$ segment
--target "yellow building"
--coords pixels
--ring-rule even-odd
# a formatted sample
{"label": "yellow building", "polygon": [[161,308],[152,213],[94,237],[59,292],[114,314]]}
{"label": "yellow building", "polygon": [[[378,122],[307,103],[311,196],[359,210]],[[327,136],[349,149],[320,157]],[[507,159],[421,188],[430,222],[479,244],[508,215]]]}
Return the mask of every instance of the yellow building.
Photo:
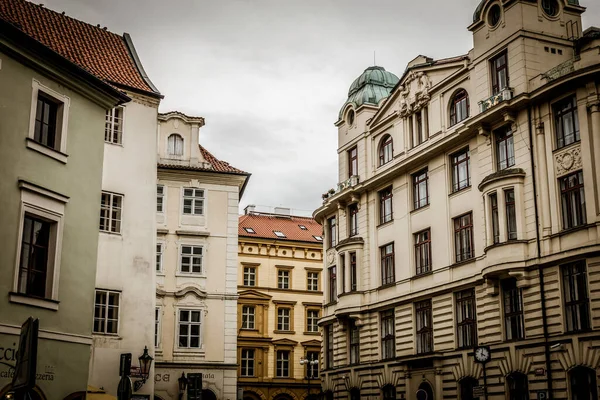
{"label": "yellow building", "polygon": [[474,46],[466,55],[438,60],[418,55],[399,78],[380,67],[369,67],[352,85],[338,118],[339,187],[323,195],[324,203],[313,215],[325,227],[326,302],[323,315],[324,347],[321,374],[325,396],[329,399],[529,399],[598,399],[600,308],[597,295],[600,288],[599,230],[600,222],[600,29],[581,29],[583,8],[577,0],[481,0],[470,27]]}
{"label": "yellow building", "polygon": [[[244,215],[239,218],[238,329],[238,387],[244,390],[244,400],[290,400],[305,399],[309,393],[315,395],[319,394],[321,387],[318,375],[318,363],[321,339],[317,322],[320,317],[323,300],[322,281],[322,227],[311,218],[292,216],[289,209],[275,207],[275,213],[259,213],[254,211],[254,206],[248,206]],[[307,365],[303,360],[315,361]]]}

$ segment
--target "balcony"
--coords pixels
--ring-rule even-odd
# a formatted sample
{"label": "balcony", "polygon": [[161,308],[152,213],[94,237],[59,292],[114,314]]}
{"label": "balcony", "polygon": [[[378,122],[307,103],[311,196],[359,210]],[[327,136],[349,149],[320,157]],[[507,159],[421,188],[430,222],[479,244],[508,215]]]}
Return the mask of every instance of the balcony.
{"label": "balcony", "polygon": [[501,103],[501,102],[511,100],[513,96],[513,88],[506,87],[496,94],[485,100],[479,101],[480,114],[495,106]]}
{"label": "balcony", "polygon": [[347,189],[357,186],[359,182],[359,175],[354,175],[346,180],[341,182],[337,184],[337,189],[331,189],[327,192],[322,195],[322,198],[324,202],[337,194],[342,192]]}

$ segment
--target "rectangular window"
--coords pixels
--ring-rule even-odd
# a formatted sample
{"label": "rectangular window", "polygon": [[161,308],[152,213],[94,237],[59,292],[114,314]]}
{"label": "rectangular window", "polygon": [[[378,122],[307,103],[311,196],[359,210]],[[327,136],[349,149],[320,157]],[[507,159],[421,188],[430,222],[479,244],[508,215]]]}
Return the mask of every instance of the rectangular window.
{"label": "rectangular window", "polygon": [[358,162],[357,147],[353,147],[352,149],[348,150],[347,155],[348,153],[348,172],[349,170],[348,176],[349,178],[353,176],[358,175]]}
{"label": "rectangular window", "polygon": [[276,377],[290,377],[290,351],[286,350],[277,350],[277,354]]}
{"label": "rectangular window", "polygon": [[353,291],[352,292],[357,290],[357,257],[356,252],[351,252],[349,253],[350,259],[350,291]]}
{"label": "rectangular window", "polygon": [[359,336],[359,329],[356,324],[354,319],[350,319],[348,323],[349,346],[350,348],[350,364],[353,365],[360,363],[360,349],[359,345],[360,341]]}
{"label": "rectangular window", "polygon": [[523,311],[522,289],[518,288],[516,283],[516,279],[507,279],[502,281],[502,285],[504,306],[504,316],[506,340],[513,340],[525,338],[524,330]]}
{"label": "rectangular window", "polygon": [[202,263],[203,253],[203,247],[201,246],[182,245],[180,251],[180,262],[181,260],[180,272],[184,273],[203,274],[203,267]]}
{"label": "rectangular window", "polygon": [[319,273],[317,272],[309,272],[311,271],[307,272],[307,290],[312,291],[318,291],[319,289]]}
{"label": "rectangular window", "polygon": [[157,185],[157,212],[162,213],[164,212],[164,185]]}
{"label": "rectangular window", "polygon": [[320,311],[318,310],[309,309],[308,311],[307,309],[307,322],[306,327],[307,327],[306,331],[309,332],[319,332],[317,323],[319,318]]}
{"label": "rectangular window", "polygon": [[502,90],[508,87],[509,83],[509,78],[507,62],[507,53],[503,51],[503,53],[490,60],[491,64],[492,86],[492,94],[495,95],[499,93]]}
{"label": "rectangular window", "polygon": [[563,224],[563,229],[568,229],[583,225],[586,223],[585,199],[583,177],[582,170],[563,177],[559,179],[561,192],[561,204]]}
{"label": "rectangular window", "polygon": [[120,294],[121,293],[107,290],[95,290],[95,297],[94,322],[93,331],[94,333],[107,334],[118,334],[119,316]]}
{"label": "rectangular window", "polygon": [[281,289],[289,289],[290,287],[290,272],[289,270],[279,269],[278,272],[278,288]]}
{"label": "rectangular window", "polygon": [[395,357],[395,332],[394,313],[394,309],[388,310],[381,313],[381,341],[382,359],[390,359]]}
{"label": "rectangular window", "polygon": [[575,332],[587,330],[591,329],[588,291],[587,286],[586,264],[584,260],[561,266],[563,285],[565,306],[566,324],[566,332]]}
{"label": "rectangular window", "polygon": [[506,214],[507,232],[508,240],[517,240],[516,212],[516,208],[515,197],[514,189],[508,189],[504,191],[505,199]]}
{"label": "rectangular window", "polygon": [[307,377],[314,379],[319,377],[319,366],[318,361],[320,356],[320,352],[316,351],[308,351],[306,354],[306,359],[312,361],[317,361],[317,363],[309,364],[311,363],[307,364]]}
{"label": "rectangular window", "polygon": [[255,349],[241,349],[241,376],[250,377],[254,376],[255,354]]}
{"label": "rectangular window", "polygon": [[50,246],[50,240],[53,223],[40,218],[25,214],[23,224],[23,230],[21,244],[21,253],[19,269],[18,288],[19,293],[42,298],[46,298],[49,260],[52,252]]}
{"label": "rectangular window", "polygon": [[335,246],[337,243],[337,232],[336,221],[336,217],[332,217],[327,220],[328,233],[328,243],[330,248]]}
{"label": "rectangular window", "polygon": [[349,235],[350,237],[358,235],[358,206],[357,204],[353,204],[349,206]]}
{"label": "rectangular window", "polygon": [[476,330],[476,319],[475,296],[474,289],[469,289],[456,293],[456,313],[457,335],[457,342],[458,348],[471,348],[475,346],[477,341]]}
{"label": "rectangular window", "polygon": [[277,330],[280,331],[291,331],[290,327],[291,309],[286,307],[281,307],[277,309]]}
{"label": "rectangular window", "polygon": [[156,272],[162,272],[163,249],[163,244],[161,243],[157,243],[156,246]]}
{"label": "rectangular window", "polygon": [[429,204],[428,181],[428,173],[427,168],[417,173],[412,176],[413,184],[413,194],[414,208],[415,210],[423,207]]}
{"label": "rectangular window", "polygon": [[473,234],[472,213],[468,213],[454,219],[454,230],[456,262],[464,261],[474,257]]}
{"label": "rectangular window", "polygon": [[184,188],[183,199],[183,214],[188,215],[204,215],[204,190],[200,189]]}
{"label": "rectangular window", "polygon": [[470,178],[470,162],[469,149],[467,148],[451,156],[452,170],[452,178],[453,192],[459,191],[468,187],[470,187],[471,183]]}
{"label": "rectangular window", "polygon": [[201,310],[179,310],[179,321],[178,344],[178,348],[202,348],[201,337]]}
{"label": "rectangular window", "polygon": [[336,270],[336,266],[333,266],[329,267],[329,302],[333,302],[337,300],[337,281]]}
{"label": "rectangular window", "polygon": [[324,327],[326,342],[325,369],[331,369],[334,365],[333,361],[334,357],[334,340],[333,323]]}
{"label": "rectangular window", "polygon": [[122,144],[123,122],[123,107],[118,106],[106,111],[105,132],[105,142],[115,144]]}
{"label": "rectangular window", "polygon": [[506,169],[515,165],[515,158],[514,147],[513,134],[510,126],[508,126],[498,130],[494,132],[496,141],[496,149],[497,167],[498,171]]}
{"label": "rectangular window", "polygon": [[379,192],[380,212],[380,224],[383,224],[392,221],[393,217],[392,200],[392,186]]}
{"label": "rectangular window", "polygon": [[40,91],[38,93],[35,119],[34,134],[33,139],[37,142],[45,146],[56,150],[60,150],[60,138],[58,138],[57,121],[59,105],[56,100]]}
{"label": "rectangular window", "polygon": [[494,193],[489,195],[490,204],[491,212],[491,219],[493,239],[493,243],[496,244],[500,242],[500,232],[499,219],[498,202],[497,195],[498,194]]}
{"label": "rectangular window", "polygon": [[381,259],[382,286],[395,283],[395,273],[394,250],[394,243],[391,243],[384,246],[380,247]]}
{"label": "rectangular window", "polygon": [[340,279],[342,284],[341,287],[341,294],[345,293],[346,277],[346,269],[345,258],[345,254],[340,254],[340,266],[341,274]]}
{"label": "rectangular window", "polygon": [[242,305],[242,329],[255,329],[255,307],[253,306],[244,305],[243,307]]}
{"label": "rectangular window", "polygon": [[579,125],[578,121],[576,96],[572,96],[555,103],[553,106],[555,120],[556,138],[557,149],[558,149],[580,140]]}
{"label": "rectangular window", "polygon": [[246,286],[255,286],[256,284],[256,268],[254,267],[244,267],[243,274],[243,285]]}
{"label": "rectangular window", "polygon": [[100,231],[111,233],[121,233],[121,226],[123,199],[123,195],[106,192],[102,192],[101,199],[100,224],[99,227]]}
{"label": "rectangular window", "polygon": [[415,234],[415,254],[416,274],[418,275],[426,273],[431,271],[431,241],[430,230],[428,229],[426,230]]}
{"label": "rectangular window", "polygon": [[416,321],[416,334],[417,354],[429,353],[433,351],[433,335],[432,312],[432,307],[431,300],[427,300],[415,303]]}
{"label": "rectangular window", "polygon": [[155,348],[159,348],[160,346],[160,332],[161,312],[160,307],[155,307],[155,325],[154,340],[154,344]]}

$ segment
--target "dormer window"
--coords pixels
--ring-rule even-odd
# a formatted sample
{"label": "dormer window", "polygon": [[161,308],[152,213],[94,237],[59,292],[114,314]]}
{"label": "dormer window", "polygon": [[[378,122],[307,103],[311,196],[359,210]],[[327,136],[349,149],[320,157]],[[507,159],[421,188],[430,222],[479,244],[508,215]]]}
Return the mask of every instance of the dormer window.
{"label": "dormer window", "polygon": [[347,115],[347,121],[348,125],[352,126],[354,122],[355,117],[355,113],[354,110],[350,109]]}
{"label": "dormer window", "polygon": [[171,134],[168,138],[168,154],[171,155],[178,156],[182,156],[183,154],[183,149],[184,141],[182,137],[178,134]]}
{"label": "dormer window", "polygon": [[489,25],[493,28],[497,26],[500,21],[502,12],[499,4],[494,4],[488,13],[488,21]]}
{"label": "dormer window", "polygon": [[286,238],[286,235],[280,231],[273,231],[274,234],[278,237],[282,238]]}
{"label": "dormer window", "polygon": [[251,234],[256,234],[255,230],[253,228],[247,227],[242,228],[248,233]]}

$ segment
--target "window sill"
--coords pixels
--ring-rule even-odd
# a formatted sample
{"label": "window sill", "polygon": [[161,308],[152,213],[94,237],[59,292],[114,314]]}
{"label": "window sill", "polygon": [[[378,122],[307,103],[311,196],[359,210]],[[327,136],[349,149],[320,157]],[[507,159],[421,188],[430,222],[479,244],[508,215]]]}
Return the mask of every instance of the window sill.
{"label": "window sill", "polygon": [[121,232],[113,232],[102,230],[98,231],[103,234],[111,235],[112,236],[117,237],[121,237],[123,236]]}
{"label": "window sill", "polygon": [[186,236],[206,237],[210,236],[210,232],[209,232],[205,230],[181,230],[181,229],[175,231],[177,235]]}
{"label": "window sill", "polygon": [[550,238],[560,237],[561,236],[576,232],[578,231],[587,229],[595,227],[595,225],[593,224],[583,224],[585,225],[580,225],[572,228],[564,229],[554,234],[549,235]]}
{"label": "window sill", "polygon": [[571,147],[575,147],[581,143],[581,140],[579,140],[568,144],[561,147],[558,147],[553,150],[553,153],[555,153],[568,148]]}
{"label": "window sill", "polygon": [[173,353],[173,357],[177,357],[178,356],[183,357],[187,357],[191,355],[198,356],[196,355],[204,356],[205,354],[205,350],[202,346],[202,348],[176,348]]}
{"label": "window sill", "polygon": [[174,275],[177,277],[185,277],[200,278],[204,278],[208,277],[204,274],[202,273],[188,273],[179,271]]}
{"label": "window sill", "polygon": [[252,332],[259,333],[259,329],[251,328],[240,328],[240,333],[243,332]]}
{"label": "window sill", "polygon": [[464,265],[475,261],[475,257],[474,256],[464,260],[458,261],[451,265],[449,266],[452,268]]}
{"label": "window sill", "polygon": [[486,253],[490,250],[495,248],[513,244],[527,244],[529,240],[508,240],[508,241],[496,243],[493,244],[484,248],[484,253]]}
{"label": "window sill", "polygon": [[122,143],[116,143],[108,141],[105,140],[104,143],[107,144],[120,147],[122,148],[124,147]]}
{"label": "window sill", "polygon": [[53,311],[57,311],[59,307],[59,301],[51,299],[43,298],[36,297],[20,293],[13,292],[9,292],[9,301],[13,303],[17,303],[31,306],[41,308],[48,309]]}
{"label": "window sill", "polygon": [[418,274],[417,274],[411,278],[413,280],[433,275],[433,271],[431,270],[426,272],[425,272]]}
{"label": "window sill", "polygon": [[378,229],[388,225],[393,224],[394,220],[392,218],[391,220],[384,222],[383,222],[378,225],[377,226]]}
{"label": "window sill", "polygon": [[67,162],[68,155],[39,143],[34,140],[30,138],[26,138],[26,147],[30,149],[38,152],[56,160],[64,164],[68,163]]}
{"label": "window sill", "polygon": [[377,289],[379,290],[388,289],[386,288],[394,287],[396,284],[396,282],[394,282],[390,283],[383,284]]}
{"label": "window sill", "polygon": [[306,335],[320,336],[320,332],[317,331],[317,332],[304,331],[303,334]]}
{"label": "window sill", "polygon": [[469,184],[468,186],[461,188],[450,193],[449,196],[450,198],[455,196],[456,195],[460,194],[464,192],[471,191],[469,190],[473,187]]}
{"label": "window sill", "polygon": [[413,209],[410,213],[412,214],[416,214],[422,211],[424,211],[430,208],[430,204],[429,203],[427,204],[422,206],[418,208]]}
{"label": "window sill", "polygon": [[117,333],[108,333],[96,332],[92,332],[92,336],[95,337],[102,338],[106,338],[116,340],[122,340],[123,338]]}
{"label": "window sill", "polygon": [[295,334],[295,331],[289,330],[274,330],[273,333],[278,334]]}

